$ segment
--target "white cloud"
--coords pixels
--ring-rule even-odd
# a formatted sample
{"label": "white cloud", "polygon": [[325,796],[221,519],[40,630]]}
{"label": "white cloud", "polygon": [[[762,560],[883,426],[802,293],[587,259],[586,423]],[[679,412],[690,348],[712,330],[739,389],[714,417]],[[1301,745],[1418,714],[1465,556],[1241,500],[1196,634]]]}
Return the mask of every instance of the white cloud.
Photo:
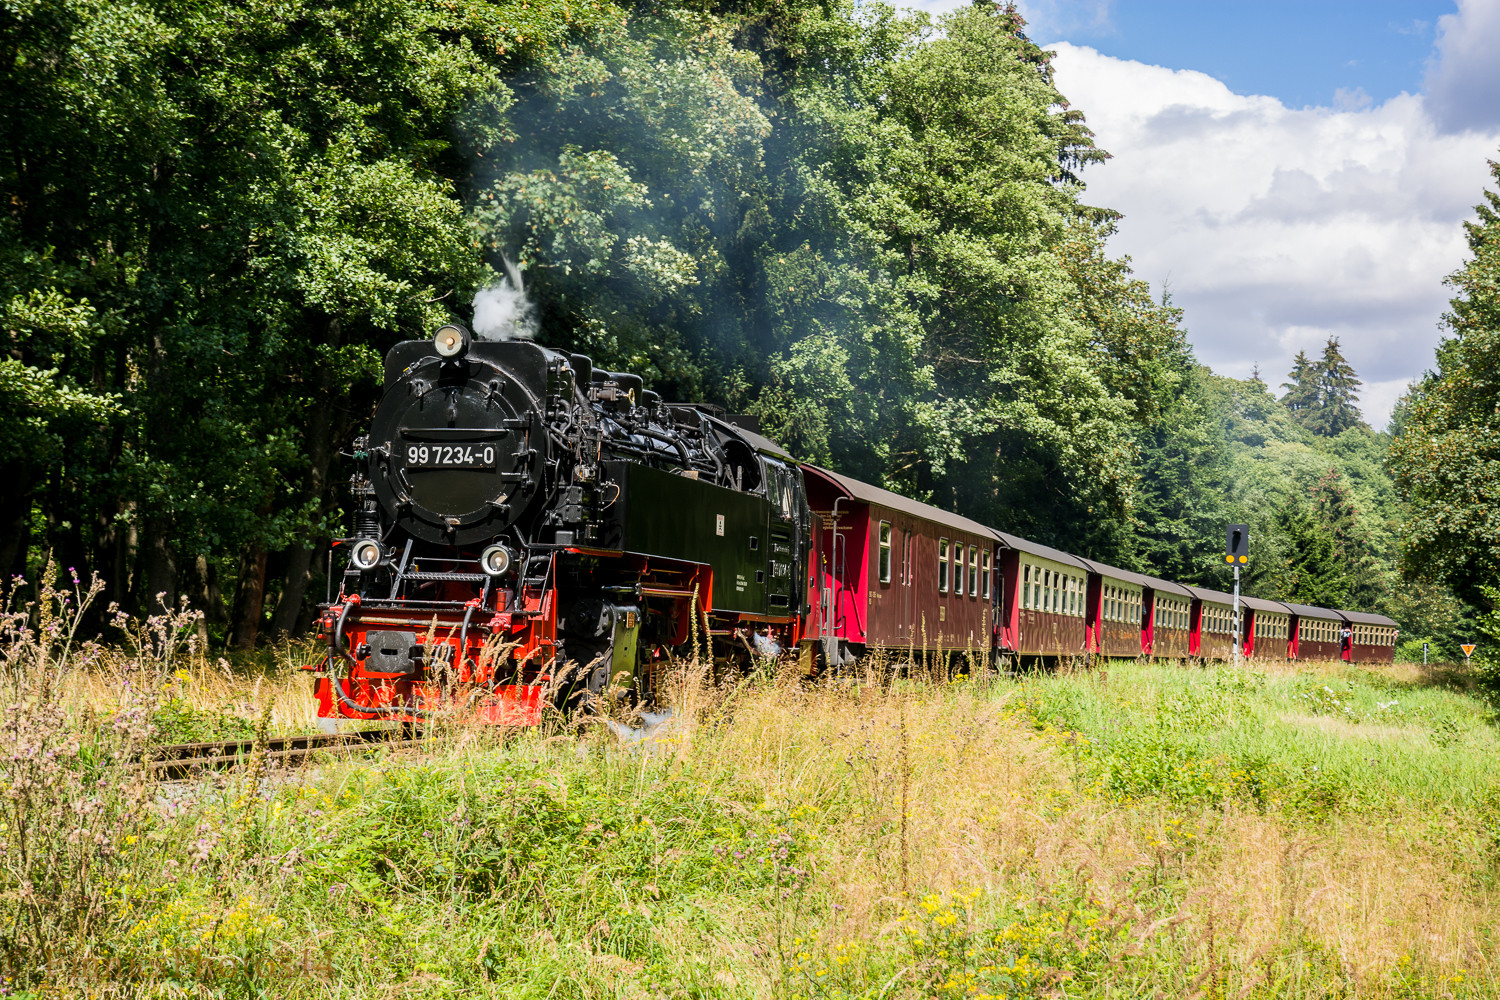
{"label": "white cloud", "polygon": [[1500,42],[1500,0],[1458,0],[1458,12],[1439,17],[1436,50],[1428,67],[1425,85],[1434,117],[1445,130],[1494,129],[1500,125]]}
{"label": "white cloud", "polygon": [[1423,97],[1404,94],[1376,106],[1350,94],[1341,108],[1290,109],[1273,97],[1235,94],[1212,76],[1107,57],[1089,48],[1056,43],[1058,87],[1086,116],[1100,143],[1115,159],[1086,171],[1087,201],[1125,213],[1111,250],[1133,256],[1137,274],[1157,285],[1168,281],[1200,359],[1226,374],[1245,376],[1258,363],[1268,384],[1280,384],[1296,351],[1320,352],[1328,335],[1339,337],[1346,356],[1366,383],[1363,406],[1372,424],[1382,427],[1405,382],[1430,366],[1449,292],[1441,281],[1461,264],[1466,252],[1461,223],[1472,215],[1500,141],[1500,130],[1453,132],[1436,124]]}

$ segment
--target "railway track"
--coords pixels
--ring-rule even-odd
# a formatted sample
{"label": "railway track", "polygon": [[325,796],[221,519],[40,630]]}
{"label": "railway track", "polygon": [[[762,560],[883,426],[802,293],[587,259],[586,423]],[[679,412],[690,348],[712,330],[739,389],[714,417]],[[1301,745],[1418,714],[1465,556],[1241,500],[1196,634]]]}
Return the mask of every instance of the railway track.
{"label": "railway track", "polygon": [[[423,741],[400,729],[368,729],[348,733],[314,734],[269,739],[264,742],[267,763],[298,764],[320,755],[358,752],[377,745],[390,749],[419,746]],[[257,749],[256,740],[222,741],[171,745],[158,748],[152,752],[149,766],[156,777],[170,780],[185,777],[202,770],[230,768],[248,762]]]}

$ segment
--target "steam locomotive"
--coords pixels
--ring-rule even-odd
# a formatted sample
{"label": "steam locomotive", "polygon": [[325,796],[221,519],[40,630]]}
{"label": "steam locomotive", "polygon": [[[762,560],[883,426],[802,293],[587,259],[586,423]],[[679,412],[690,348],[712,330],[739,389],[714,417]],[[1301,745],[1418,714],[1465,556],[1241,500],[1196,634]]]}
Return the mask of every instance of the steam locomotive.
{"label": "steam locomotive", "polygon": [[551,350],[529,341],[477,341],[461,326],[447,324],[429,341],[400,342],[384,359],[384,390],[366,435],[355,441],[354,537],[338,540],[343,572],[319,622],[327,653],[313,666],[320,715],[332,725],[341,719],[423,720],[439,712],[502,725],[534,725],[548,704],[568,712],[597,699],[651,699],[672,656],[700,654],[727,665],[745,665],[753,656],[799,655],[807,667],[841,664],[878,646],[981,663],[1097,656],[1391,660],[1397,623],[1381,615],[1245,598],[1168,581],[1071,555],[816,466],[798,462],[745,421],[708,406],[665,402],[634,374],[597,370],[588,357]]}
{"label": "steam locomotive", "polygon": [[586,356],[558,352],[528,341],[481,341],[458,325],[446,325],[430,340],[398,343],[384,359],[384,392],[365,436],[355,441],[354,536],[337,543],[346,554],[338,598],[325,608],[320,622],[328,653],[314,669],[321,717],[420,720],[442,710],[501,724],[535,724],[547,703],[567,710],[598,697],[650,697],[663,659],[694,641],[711,655],[733,660],[798,647],[810,607],[805,580],[812,520],[799,466],[775,444],[707,407],[663,402],[637,375],[597,370]]}

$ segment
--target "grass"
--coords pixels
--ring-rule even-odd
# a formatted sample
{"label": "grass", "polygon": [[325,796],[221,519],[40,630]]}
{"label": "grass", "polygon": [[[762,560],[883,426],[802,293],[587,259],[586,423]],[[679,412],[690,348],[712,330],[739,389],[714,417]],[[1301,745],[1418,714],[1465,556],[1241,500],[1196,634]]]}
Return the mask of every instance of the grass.
{"label": "grass", "polygon": [[1494,927],[1500,907],[1500,812],[1492,715],[1458,675],[1326,666],[1258,671],[1117,663],[1093,671],[947,682],[876,670],[810,685],[790,671],[719,685],[688,662],[673,679],[678,719],[646,742],[624,745],[603,727],[451,732],[430,746],[285,773],[264,766],[165,788],[147,782],[132,758],[171,699],[256,726],[304,684],[283,667],[256,679],[193,665],[194,649],[150,646],[111,651],[108,679],[93,676],[99,658],[67,666],[33,608],[33,639],[3,647],[8,755],[0,758],[0,995],[128,997],[1307,997],[1489,997],[1500,994]]}

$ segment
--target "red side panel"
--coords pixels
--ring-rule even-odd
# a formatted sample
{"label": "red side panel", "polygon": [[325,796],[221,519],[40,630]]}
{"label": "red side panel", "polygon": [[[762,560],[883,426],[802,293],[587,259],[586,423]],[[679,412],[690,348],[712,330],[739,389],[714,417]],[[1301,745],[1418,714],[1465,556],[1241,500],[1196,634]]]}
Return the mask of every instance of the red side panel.
{"label": "red side panel", "polygon": [[1098,574],[1090,572],[1087,578],[1087,587],[1085,601],[1085,650],[1091,653],[1102,653],[1105,648],[1102,632],[1103,616],[1102,612],[1103,584],[1102,578]]}
{"label": "red side panel", "polygon": [[1152,655],[1155,651],[1155,614],[1156,608],[1155,591],[1149,588],[1143,590],[1142,602],[1143,606],[1142,647],[1142,655]]}
{"label": "red side panel", "polygon": [[999,558],[999,591],[996,614],[1000,648],[1005,651],[1016,652],[1020,650],[1020,572],[1019,553],[1012,549],[1002,549]]}

